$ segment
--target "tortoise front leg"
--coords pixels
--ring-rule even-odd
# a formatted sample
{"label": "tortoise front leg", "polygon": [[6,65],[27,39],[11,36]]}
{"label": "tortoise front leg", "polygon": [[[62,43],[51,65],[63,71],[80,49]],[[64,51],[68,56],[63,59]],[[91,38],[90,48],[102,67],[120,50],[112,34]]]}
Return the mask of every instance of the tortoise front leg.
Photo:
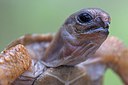
{"label": "tortoise front leg", "polygon": [[17,45],[8,49],[5,50],[1,52],[0,57],[0,85],[9,85],[18,77],[30,67],[31,63],[31,59],[27,51],[23,45],[19,44],[20,45]]}
{"label": "tortoise front leg", "polygon": [[118,39],[114,37],[109,37],[101,46],[97,51],[95,55],[96,56],[100,59],[101,59],[101,63],[102,62],[112,69],[112,70],[118,74],[124,83],[126,85],[128,85],[128,48]]}

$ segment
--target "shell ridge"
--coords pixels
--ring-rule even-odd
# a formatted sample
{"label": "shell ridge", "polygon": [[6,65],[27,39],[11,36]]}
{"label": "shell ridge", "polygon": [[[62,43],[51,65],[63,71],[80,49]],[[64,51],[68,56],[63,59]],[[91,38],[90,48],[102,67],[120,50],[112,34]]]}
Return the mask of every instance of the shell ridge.
{"label": "shell ridge", "polygon": [[59,80],[60,82],[64,83],[67,82],[54,75],[49,73],[46,73],[46,74],[55,78]]}
{"label": "shell ridge", "polygon": [[70,81],[68,82],[72,83],[82,77],[86,75],[86,73],[83,73],[83,74],[77,77]]}

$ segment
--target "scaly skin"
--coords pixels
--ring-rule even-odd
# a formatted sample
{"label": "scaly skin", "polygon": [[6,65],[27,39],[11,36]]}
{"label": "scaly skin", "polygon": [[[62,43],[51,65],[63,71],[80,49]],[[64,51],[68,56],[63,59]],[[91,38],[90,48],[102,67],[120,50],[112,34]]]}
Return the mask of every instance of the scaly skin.
{"label": "scaly skin", "polygon": [[0,85],[9,85],[19,76],[26,71],[27,71],[31,64],[31,59],[25,47],[24,46],[19,44],[20,45],[17,45],[9,49],[7,49],[1,52],[0,57]]}

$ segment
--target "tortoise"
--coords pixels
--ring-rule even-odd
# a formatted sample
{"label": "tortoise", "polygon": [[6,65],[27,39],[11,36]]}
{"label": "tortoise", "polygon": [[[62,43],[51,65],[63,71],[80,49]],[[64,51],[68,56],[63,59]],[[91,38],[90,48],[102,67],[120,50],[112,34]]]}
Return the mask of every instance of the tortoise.
{"label": "tortoise", "polygon": [[109,14],[102,10],[103,9],[95,8],[85,8],[75,13],[68,17],[62,26],[56,34],[57,35],[49,34],[28,34],[21,37],[17,39],[11,43],[1,52],[0,57],[0,85],[103,85],[103,80],[104,74],[107,69],[107,68],[111,68],[119,75],[123,82],[127,85],[128,83],[128,65],[127,60],[128,50],[126,46],[120,40],[115,37],[107,37],[109,33],[108,29],[109,31],[110,18]]}

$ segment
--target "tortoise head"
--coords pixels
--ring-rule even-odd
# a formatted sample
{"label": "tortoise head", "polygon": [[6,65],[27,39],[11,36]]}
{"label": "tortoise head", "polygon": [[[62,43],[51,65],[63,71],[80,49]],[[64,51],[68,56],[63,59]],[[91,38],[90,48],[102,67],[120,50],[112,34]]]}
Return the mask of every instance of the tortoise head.
{"label": "tortoise head", "polygon": [[[79,45],[82,44],[86,42],[90,42],[90,41],[94,43],[102,43],[106,38],[109,33],[108,28],[109,28],[110,20],[110,16],[104,11],[100,9],[96,8],[90,8],[86,9],[83,9],[71,15],[65,22],[62,29],[62,30],[66,29],[64,30],[67,31],[70,35],[76,39],[78,39],[76,40],[78,41],[71,44],[75,44]],[[65,34],[63,30],[62,32],[62,34],[63,32],[62,36],[65,36]],[[63,37],[65,38],[67,37]]]}
{"label": "tortoise head", "polygon": [[45,55],[43,58],[43,60],[44,64],[50,67],[56,67],[62,65],[75,65],[80,63],[86,60],[88,57],[89,56],[95,53],[95,52],[100,46],[107,37],[109,33],[108,29],[109,27],[110,22],[110,18],[108,14],[104,11],[100,9],[96,8],[89,8],[87,9],[83,9],[75,13],[68,17],[64,24],[63,24],[61,28],[53,40],[51,44],[47,50]]}

